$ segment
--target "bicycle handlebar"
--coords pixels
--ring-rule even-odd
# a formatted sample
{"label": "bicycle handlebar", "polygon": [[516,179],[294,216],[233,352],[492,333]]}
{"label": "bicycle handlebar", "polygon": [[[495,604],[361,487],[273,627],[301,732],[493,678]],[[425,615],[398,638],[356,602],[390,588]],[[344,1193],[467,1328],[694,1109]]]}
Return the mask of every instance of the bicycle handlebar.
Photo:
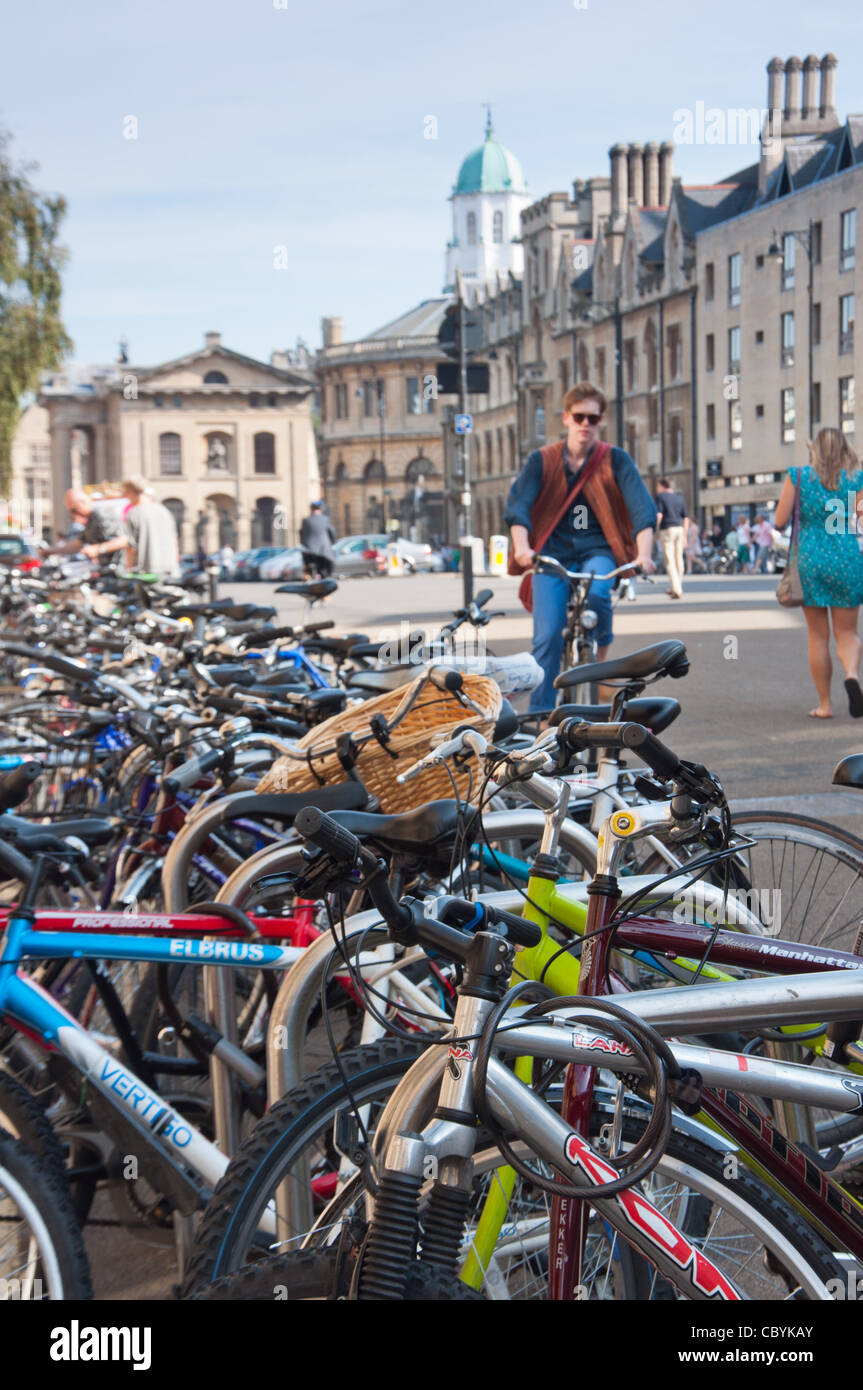
{"label": "bicycle handlebar", "polygon": [[22,803],[28,795],[31,785],[43,771],[42,764],[36,760],[25,763],[14,769],[0,775],[0,812],[4,812]]}

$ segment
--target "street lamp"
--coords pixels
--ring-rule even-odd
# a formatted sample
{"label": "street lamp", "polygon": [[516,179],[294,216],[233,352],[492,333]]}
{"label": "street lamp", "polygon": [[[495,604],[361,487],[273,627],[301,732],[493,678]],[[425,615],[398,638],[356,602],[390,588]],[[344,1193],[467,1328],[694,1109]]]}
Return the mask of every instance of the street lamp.
{"label": "street lamp", "polygon": [[[783,233],[783,237],[793,237],[802,247],[807,256],[808,266],[807,294],[808,298],[808,430],[810,441],[813,435],[813,417],[814,401],[813,378],[814,317],[813,294],[814,226],[814,222],[810,219],[807,229],[792,229]],[[780,264],[785,263],[785,248],[779,241],[777,233],[774,228],[773,239],[767,251],[768,259]]]}
{"label": "street lamp", "polygon": [[622,317],[620,306],[620,296],[616,295],[613,301],[592,301],[591,305],[580,316],[583,322],[598,322],[597,317],[593,311],[598,310],[613,314],[615,335],[615,367],[616,422],[617,448],[625,449],[624,434],[623,370]]}

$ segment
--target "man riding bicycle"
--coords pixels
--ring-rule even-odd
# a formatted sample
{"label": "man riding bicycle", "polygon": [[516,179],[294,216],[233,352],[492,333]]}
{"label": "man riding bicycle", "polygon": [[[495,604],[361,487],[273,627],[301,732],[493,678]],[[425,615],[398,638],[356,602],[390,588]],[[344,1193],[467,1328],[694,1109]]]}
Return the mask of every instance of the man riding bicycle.
{"label": "man riding bicycle", "polygon": [[[597,615],[597,660],[603,660],[613,639],[611,594],[612,582],[600,578],[626,562],[636,559],[647,575],[656,569],[652,559],[656,506],[628,453],[611,447],[598,439],[607,406],[606,396],[587,381],[573,386],[564,399],[563,422],[567,438],[532,452],[510,490],[505,516],[512,538],[511,572],[520,573],[531,566],[535,552],[553,557],[569,570],[592,571],[598,576],[590,591],[590,603]],[[531,710],[552,709],[557,695],[552,681],[559,674],[569,589],[566,579],[548,574],[533,575],[533,654],[545,674],[542,684],[531,694]]]}

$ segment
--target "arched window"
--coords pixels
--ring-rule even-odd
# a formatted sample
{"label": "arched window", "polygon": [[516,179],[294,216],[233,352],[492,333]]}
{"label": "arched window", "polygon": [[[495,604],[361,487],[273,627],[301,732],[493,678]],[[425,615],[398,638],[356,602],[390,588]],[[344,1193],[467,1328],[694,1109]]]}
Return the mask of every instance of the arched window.
{"label": "arched window", "polygon": [[493,214],[493,242],[496,244],[501,244],[503,240],[503,213],[499,210]]}
{"label": "arched window", "polygon": [[383,464],[380,460],[372,458],[365,467],[363,477],[364,483],[367,485],[377,484],[382,485],[385,481],[385,472]]}
{"label": "arched window", "polygon": [[274,474],[276,470],[275,465],[275,436],[269,432],[259,432],[254,435],[254,470],[256,474]]}
{"label": "arched window", "polygon": [[421,456],[414,459],[407,465],[405,477],[407,485],[415,485],[421,479],[426,480],[435,473],[435,464],[429,459]]}
{"label": "arched window", "polygon": [[179,434],[167,431],[159,436],[159,447],[160,471],[163,476],[180,476],[182,471],[181,442]]}
{"label": "arched window", "polygon": [[182,500],[174,498],[165,498],[164,505],[171,515],[174,521],[176,527],[180,551],[182,552],[184,536],[183,531],[184,527],[185,505]]}
{"label": "arched window", "polygon": [[228,384],[228,379],[223,372],[216,370],[211,370],[206,373],[203,379],[203,384]]}
{"label": "arched window", "polygon": [[476,214],[470,211],[467,216],[467,241],[468,245],[475,245],[477,242],[477,229]]}
{"label": "arched window", "polygon": [[583,343],[578,346],[578,363],[579,381],[586,382],[589,378],[588,353]]}
{"label": "arched window", "polygon": [[647,324],[644,336],[644,344],[647,361],[647,381],[648,389],[652,389],[657,385],[658,373],[658,360],[655,322],[651,317]]}

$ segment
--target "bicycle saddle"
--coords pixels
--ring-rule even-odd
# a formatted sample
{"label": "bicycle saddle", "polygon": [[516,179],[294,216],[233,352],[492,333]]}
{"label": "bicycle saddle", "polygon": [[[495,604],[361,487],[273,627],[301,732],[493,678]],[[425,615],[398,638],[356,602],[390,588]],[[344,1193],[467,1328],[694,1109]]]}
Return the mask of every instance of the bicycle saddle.
{"label": "bicycle saddle", "polygon": [[345,683],[349,691],[356,691],[374,695],[393,690],[409,683],[423,670],[420,665],[391,666],[380,670],[357,671],[350,674]]}
{"label": "bicycle saddle", "polygon": [[42,824],[6,813],[0,820],[0,836],[13,842],[25,851],[34,851],[41,848],[54,849],[56,840],[61,842],[67,837],[75,837],[89,846],[95,846],[109,842],[116,835],[116,823],[109,818],[97,817],[63,820]]}
{"label": "bicycle saddle", "polygon": [[863,754],[854,754],[846,757],[839,762],[833,772],[832,781],[833,785],[854,787],[863,789]]}
{"label": "bicycle saddle", "polygon": [[321,599],[335,592],[339,585],[333,578],[307,582],[289,582],[277,587],[275,593],[288,593],[300,595],[311,600]]}
{"label": "bicycle saddle", "polygon": [[[627,701],[621,719],[630,720],[641,724],[657,735],[670,726],[681,712],[681,704],[675,699],[659,697],[642,697]],[[611,716],[611,704],[584,705],[576,704],[565,704],[556,708],[549,717],[549,725],[556,726],[566,719],[575,718],[591,722],[607,722]]]}
{"label": "bicycle saddle", "polygon": [[599,663],[587,663],[563,672],[554,679],[554,686],[559,689],[565,689],[575,685],[613,680],[640,679],[661,672],[675,678],[685,675],[689,666],[684,644],[677,640],[668,640],[644,648],[616,659]]}
{"label": "bicycle saddle", "polygon": [[397,852],[412,851],[420,847],[427,847],[455,835],[466,819],[459,802],[453,799],[434,801],[401,814],[377,814],[359,811],[334,811],[331,817],[355,835],[365,840],[371,839],[385,848]]}

